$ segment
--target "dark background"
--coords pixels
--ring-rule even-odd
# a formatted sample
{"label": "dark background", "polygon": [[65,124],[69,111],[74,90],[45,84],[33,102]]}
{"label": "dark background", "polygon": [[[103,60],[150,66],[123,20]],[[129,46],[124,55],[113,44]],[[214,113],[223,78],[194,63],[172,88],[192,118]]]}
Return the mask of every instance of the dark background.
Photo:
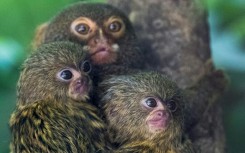
{"label": "dark background", "polygon": [[[205,0],[204,3],[209,11],[209,18],[212,54],[214,62],[217,68],[221,68],[226,72],[230,79],[230,85],[228,90],[225,95],[221,98],[221,102],[224,109],[223,115],[227,139],[227,149],[229,153],[245,153],[245,0]],[[36,1],[24,0],[20,1],[14,0],[1,0],[0,3],[0,152],[2,153],[9,152],[9,144],[10,136],[8,126],[8,122],[10,115],[14,108],[16,96],[15,89],[19,74],[19,67],[30,51],[31,45],[31,40],[33,39],[35,28],[42,23],[49,20],[53,15],[66,6],[79,0],[66,0],[52,1],[48,0]]]}

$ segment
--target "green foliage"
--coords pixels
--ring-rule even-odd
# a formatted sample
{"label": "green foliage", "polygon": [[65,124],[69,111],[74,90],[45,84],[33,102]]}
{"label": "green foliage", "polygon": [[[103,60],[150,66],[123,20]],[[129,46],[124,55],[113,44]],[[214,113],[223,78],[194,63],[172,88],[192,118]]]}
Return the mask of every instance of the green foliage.
{"label": "green foliage", "polygon": [[[0,28],[1,36],[14,38],[15,39],[21,44],[25,46],[29,46],[31,38],[33,37],[35,28],[40,24],[47,21],[48,20],[55,14],[64,7],[74,2],[78,1],[80,0],[61,0],[57,1],[57,0],[53,1],[47,0],[37,1],[23,0],[19,1],[15,0],[2,0],[4,1],[0,1],[0,19],[1,17]],[[94,2],[96,0],[89,0],[90,2]]]}
{"label": "green foliage", "polygon": [[221,98],[224,111],[224,121],[227,140],[227,151],[230,153],[241,153],[245,152],[244,144],[245,140],[245,115],[244,111],[245,105],[245,67],[244,63],[245,53],[245,12],[245,0],[203,0],[207,7],[209,11],[209,15],[213,17],[211,23],[211,30],[215,29],[211,35],[215,35],[215,37],[211,37],[212,42],[213,47],[213,54],[218,53],[218,60],[221,61],[220,65],[226,65],[227,73],[230,79],[230,87],[226,94],[223,98]]}
{"label": "green foliage", "polygon": [[[212,21],[215,22],[215,25],[211,26],[211,32],[213,30],[216,36],[212,38],[212,43],[214,46],[217,41],[224,40],[219,42],[220,46],[212,51],[220,54],[218,55],[224,55],[225,59],[219,59],[224,61],[222,65],[226,63],[230,63],[234,69],[228,67],[227,73],[230,78],[230,87],[226,94],[222,99],[222,102],[224,110],[224,121],[227,140],[227,151],[230,153],[241,153],[245,152],[244,144],[245,140],[245,115],[244,111],[245,105],[245,65],[241,63],[243,63],[245,56],[245,44],[245,0],[229,0],[225,1],[221,0],[204,0],[208,7],[209,11],[209,15],[215,16]],[[226,37],[230,39],[226,39]]]}
{"label": "green foliage", "polygon": [[233,33],[240,39],[241,43],[245,43],[245,1],[243,0],[225,0],[227,1],[221,0],[203,0],[204,4],[209,8],[209,10],[214,12],[217,16],[218,21],[218,25],[220,32],[228,30],[229,31]]}

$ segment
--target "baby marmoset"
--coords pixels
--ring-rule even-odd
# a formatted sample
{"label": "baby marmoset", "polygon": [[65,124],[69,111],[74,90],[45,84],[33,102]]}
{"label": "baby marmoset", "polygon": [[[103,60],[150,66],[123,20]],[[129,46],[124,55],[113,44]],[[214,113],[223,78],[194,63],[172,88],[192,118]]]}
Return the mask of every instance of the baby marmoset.
{"label": "baby marmoset", "polygon": [[140,49],[139,50],[137,39],[133,28],[128,18],[121,11],[114,7],[110,5],[101,3],[91,3],[79,2],[67,7],[60,12],[52,19],[48,22],[42,25],[38,28],[36,33],[36,37],[34,41],[34,46],[38,46],[41,44],[56,41],[71,41],[82,45],[84,49],[88,50],[91,58],[92,64],[98,68],[99,77],[103,75],[112,74],[124,74],[129,72],[128,68],[143,68],[145,62],[144,55]]}
{"label": "baby marmoset", "polygon": [[87,59],[87,53],[83,51],[82,46],[69,42],[53,42],[55,43],[46,44],[41,46],[27,58],[23,65],[19,80],[17,89],[18,93],[17,98],[17,106],[10,119],[10,127],[12,135],[12,141],[10,147],[12,152],[92,152],[104,152],[106,148],[106,144],[104,132],[105,127],[103,122],[98,116],[96,107],[95,107],[89,103],[89,94],[92,89],[92,82],[89,75],[91,68],[90,62]]}
{"label": "baby marmoset", "polygon": [[181,93],[176,84],[157,72],[143,72],[133,75],[128,75],[116,76],[104,81],[100,84],[100,96],[101,100],[99,105],[103,112],[105,121],[108,126],[108,132],[110,135],[110,141],[118,146],[115,150],[115,152],[150,153],[148,152],[161,153],[192,153],[193,151],[192,144],[184,134],[184,114],[185,104],[182,99]]}

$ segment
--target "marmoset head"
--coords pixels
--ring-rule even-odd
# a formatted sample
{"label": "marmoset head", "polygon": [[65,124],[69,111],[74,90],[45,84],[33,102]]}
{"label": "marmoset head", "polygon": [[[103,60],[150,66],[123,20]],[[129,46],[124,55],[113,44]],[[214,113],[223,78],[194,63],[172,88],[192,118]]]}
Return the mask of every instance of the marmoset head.
{"label": "marmoset head", "polygon": [[67,41],[71,41],[82,45],[85,50],[88,50],[92,60],[92,63],[96,65],[106,64],[110,64],[114,62],[119,62],[123,59],[117,57],[119,57],[132,49],[127,49],[128,47],[135,43],[135,35],[134,30],[129,20],[121,11],[114,7],[110,5],[101,3],[87,3],[81,2],[72,5],[66,8],[56,15],[51,21],[44,24],[38,29],[35,41],[35,45],[38,46],[39,44],[63,40]]}
{"label": "marmoset head", "polygon": [[89,98],[89,93],[92,88],[92,82],[89,76],[91,69],[90,63],[87,59],[87,53],[83,50],[81,46],[70,42],[55,42],[51,43],[42,45],[34,52],[27,58],[22,67],[22,69],[17,87],[18,96],[17,96],[19,104],[26,104],[24,103],[34,102],[38,100],[49,99],[55,100],[64,101],[68,98],[70,98],[76,101],[81,101]]}
{"label": "marmoset head", "polygon": [[128,140],[147,139],[153,139],[156,137],[160,138],[165,137],[169,140],[173,138],[181,132],[183,121],[182,111],[184,106],[180,92],[176,84],[162,75],[156,72],[143,72],[133,75],[116,76],[102,82],[99,87],[102,91],[100,95],[101,101],[99,105],[104,113],[105,120],[109,127],[109,132],[112,136],[111,137],[112,141],[117,143],[124,142]]}

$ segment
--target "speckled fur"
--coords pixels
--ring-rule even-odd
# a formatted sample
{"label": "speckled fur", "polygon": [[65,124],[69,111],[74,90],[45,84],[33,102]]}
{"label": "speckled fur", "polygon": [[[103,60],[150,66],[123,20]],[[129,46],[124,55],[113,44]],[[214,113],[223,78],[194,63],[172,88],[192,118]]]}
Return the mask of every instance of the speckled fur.
{"label": "speckled fur", "polygon": [[[105,120],[108,125],[108,131],[110,134],[110,138],[111,142],[118,145],[118,147],[115,152],[146,153],[152,152],[161,153],[193,153],[191,142],[183,135],[183,111],[185,107],[181,94],[175,83],[169,80],[164,76],[156,72],[142,72],[134,75],[130,75],[116,76],[104,81],[100,84],[101,94],[101,99],[100,106],[104,113]],[[155,96],[160,98],[163,100],[173,99],[177,103],[178,107],[176,112],[171,113],[171,120],[166,130],[159,133],[150,133],[145,126],[145,122],[148,112],[144,111],[140,105],[139,106],[140,101],[149,96]]]}
{"label": "speckled fur", "polygon": [[62,10],[48,22],[46,24],[47,26],[42,31],[38,30],[36,38],[34,41],[34,46],[38,46],[40,44],[57,41],[71,41],[82,45],[86,45],[88,43],[85,41],[83,41],[70,32],[70,26],[73,21],[77,18],[82,16],[90,18],[100,26],[102,26],[104,20],[112,16],[119,16],[124,22],[126,26],[126,30],[124,36],[114,41],[119,45],[119,49],[117,61],[110,64],[102,65],[97,66],[98,73],[98,77],[109,74],[124,74],[128,72],[127,69],[130,68],[143,68],[145,63],[144,54],[139,48],[136,36],[133,28],[128,18],[121,11],[114,7],[110,5],[101,3],[92,3],[80,2],[72,5]]}
{"label": "speckled fur", "polygon": [[[39,152],[75,152],[79,153],[96,152],[106,152],[107,145],[105,139],[105,126],[102,120],[98,117],[97,108],[89,103],[89,95],[84,95],[84,99],[80,101],[76,101],[70,98],[67,93],[68,88],[68,84],[61,82],[56,79],[56,74],[61,68],[72,67],[81,73],[81,75],[89,75],[79,69],[79,66],[82,61],[86,60],[86,53],[82,51],[80,45],[77,45],[70,42],[54,42],[56,43],[47,44],[42,46],[29,57],[27,59],[22,66],[22,70],[18,84],[18,89],[17,106],[10,119],[10,127],[12,135],[11,147],[11,152],[24,152],[28,153]],[[92,82],[91,79],[89,85],[92,86]],[[81,50],[80,53],[76,50]]]}

